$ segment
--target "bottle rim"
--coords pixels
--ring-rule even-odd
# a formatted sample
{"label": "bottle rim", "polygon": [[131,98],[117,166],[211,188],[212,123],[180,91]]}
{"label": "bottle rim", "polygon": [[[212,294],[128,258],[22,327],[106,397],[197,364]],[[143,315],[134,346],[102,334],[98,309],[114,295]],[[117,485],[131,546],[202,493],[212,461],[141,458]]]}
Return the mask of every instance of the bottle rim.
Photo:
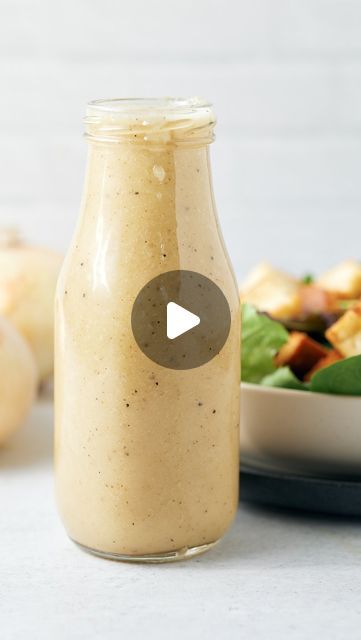
{"label": "bottle rim", "polygon": [[146,143],[173,142],[179,144],[187,143],[198,144],[208,144],[214,140],[213,129],[216,121],[211,102],[198,97],[184,98],[175,97],[152,98],[134,98],[94,99],[88,103],[84,120],[87,139],[101,142],[112,142],[129,141]]}
{"label": "bottle rim", "polygon": [[207,109],[212,110],[212,103],[200,97],[123,97],[125,98],[99,99],[89,101],[87,105],[87,115],[94,115],[103,113],[122,114],[151,111],[171,113],[195,113]]}

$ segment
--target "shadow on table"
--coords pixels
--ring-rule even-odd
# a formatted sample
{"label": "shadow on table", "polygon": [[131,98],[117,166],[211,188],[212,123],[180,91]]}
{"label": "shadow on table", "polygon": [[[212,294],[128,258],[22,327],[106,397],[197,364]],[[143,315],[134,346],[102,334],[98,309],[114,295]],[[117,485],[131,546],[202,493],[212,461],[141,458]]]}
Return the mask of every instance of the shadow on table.
{"label": "shadow on table", "polygon": [[15,469],[44,464],[51,461],[53,445],[53,428],[52,405],[47,398],[42,398],[34,407],[26,423],[0,450],[0,475],[3,470]]}
{"label": "shadow on table", "polygon": [[[286,563],[292,558],[295,565],[298,561],[297,556],[301,551],[301,564],[310,561],[313,547],[320,541],[326,544],[341,545],[342,551],[346,554],[348,549],[356,553],[358,560],[361,554],[361,517],[341,516],[289,509],[266,507],[245,503],[241,503],[236,520],[230,530],[214,549],[190,561],[198,565],[200,569],[211,569],[217,566],[230,567],[238,565],[243,558],[246,565],[261,557],[270,558],[278,564]],[[187,562],[177,566],[187,566]]]}

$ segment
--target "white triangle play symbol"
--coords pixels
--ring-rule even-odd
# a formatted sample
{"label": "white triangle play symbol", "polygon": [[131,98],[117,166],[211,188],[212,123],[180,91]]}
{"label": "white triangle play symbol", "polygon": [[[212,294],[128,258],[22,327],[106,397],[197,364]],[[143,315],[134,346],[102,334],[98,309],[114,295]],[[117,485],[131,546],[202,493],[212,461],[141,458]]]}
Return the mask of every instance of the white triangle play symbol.
{"label": "white triangle play symbol", "polygon": [[196,315],[187,310],[181,306],[173,302],[169,302],[167,305],[167,337],[170,339],[174,339],[200,324],[200,318]]}

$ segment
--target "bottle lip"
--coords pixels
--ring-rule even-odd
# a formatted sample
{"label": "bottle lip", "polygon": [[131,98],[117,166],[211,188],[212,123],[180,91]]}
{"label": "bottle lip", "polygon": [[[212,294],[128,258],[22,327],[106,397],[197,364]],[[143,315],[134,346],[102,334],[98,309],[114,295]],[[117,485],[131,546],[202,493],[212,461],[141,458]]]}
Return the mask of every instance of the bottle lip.
{"label": "bottle lip", "polygon": [[214,139],[213,130],[216,121],[211,103],[201,98],[195,97],[188,98],[170,97],[161,98],[121,98],[94,100],[88,103],[85,117],[86,137],[90,140],[101,142],[114,142],[129,141],[147,143],[170,143],[181,144],[185,143],[200,144],[208,144]]}
{"label": "bottle lip", "polygon": [[98,99],[88,102],[87,109],[87,115],[116,114],[125,115],[137,112],[143,113],[148,112],[163,112],[167,114],[181,114],[188,115],[189,113],[194,114],[200,111],[208,110],[212,111],[212,103],[202,98],[196,96],[187,98],[183,97],[162,97],[158,98],[152,97],[137,97],[104,99]]}

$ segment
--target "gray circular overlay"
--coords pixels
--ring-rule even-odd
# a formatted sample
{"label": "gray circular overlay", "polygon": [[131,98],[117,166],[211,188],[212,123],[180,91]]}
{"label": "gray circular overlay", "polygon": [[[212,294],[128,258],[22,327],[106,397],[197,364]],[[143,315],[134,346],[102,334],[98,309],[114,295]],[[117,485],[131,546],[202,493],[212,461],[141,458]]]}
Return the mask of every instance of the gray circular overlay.
{"label": "gray circular overlay", "polygon": [[[231,324],[231,313],[226,297],[218,286],[208,278],[197,272],[186,270],[175,270],[161,274],[148,282],[139,292],[133,305],[131,317],[132,331],[137,344],[143,353],[154,362],[164,367],[177,370],[192,369],[203,365],[210,361],[220,352],[228,337]],[[173,339],[167,338],[167,306],[171,301],[199,317],[199,324]]]}

